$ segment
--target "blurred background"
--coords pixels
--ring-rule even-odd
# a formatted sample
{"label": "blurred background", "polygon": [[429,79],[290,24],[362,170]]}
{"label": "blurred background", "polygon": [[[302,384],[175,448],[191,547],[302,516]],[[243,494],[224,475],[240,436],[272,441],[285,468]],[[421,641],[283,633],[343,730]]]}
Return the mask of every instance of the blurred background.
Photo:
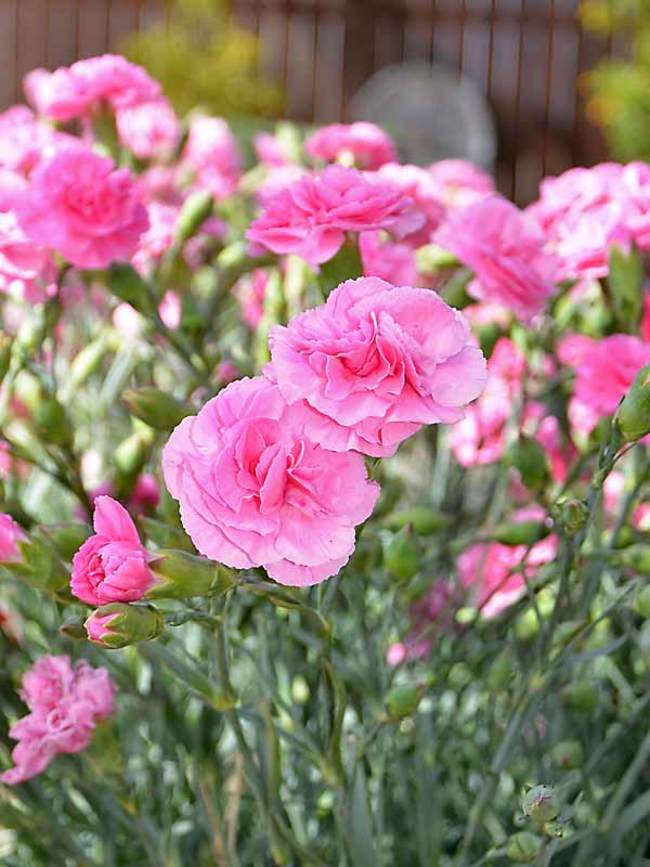
{"label": "blurred background", "polygon": [[21,77],[35,66],[54,68],[80,58],[108,51],[125,53],[149,68],[181,111],[199,104],[215,112],[259,126],[281,117],[308,124],[367,118],[385,124],[405,150],[402,156],[420,163],[447,156],[466,156],[494,171],[502,191],[522,204],[534,198],[540,178],[578,164],[589,165],[611,154],[623,159],[647,156],[650,127],[650,2],[644,0],[362,0],[75,0],[0,0],[0,107],[21,100]]}

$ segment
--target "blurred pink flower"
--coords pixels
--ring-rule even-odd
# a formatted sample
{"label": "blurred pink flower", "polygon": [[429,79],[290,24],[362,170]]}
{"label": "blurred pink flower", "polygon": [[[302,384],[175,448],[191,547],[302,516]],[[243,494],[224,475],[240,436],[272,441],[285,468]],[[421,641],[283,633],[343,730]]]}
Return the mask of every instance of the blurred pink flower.
{"label": "blurred pink flower", "polygon": [[165,160],[171,158],[179,142],[181,134],[180,123],[169,101],[162,97],[156,101],[143,103],[120,109],[116,116],[117,130],[121,144],[132,152],[139,160]]}
{"label": "blurred pink flower", "polygon": [[190,120],[189,135],[183,151],[182,164],[196,175],[195,183],[199,188],[211,190],[216,199],[222,199],[234,193],[242,171],[242,162],[236,140],[226,121],[221,118],[196,115]]}
{"label": "blurred pink flower", "polygon": [[137,248],[131,260],[135,268],[142,274],[147,274],[149,270],[157,264],[160,259],[171,246],[180,208],[174,205],[152,202],[147,206],[148,228],[139,238]]}
{"label": "blurred pink flower", "polygon": [[129,602],[139,600],[154,581],[148,565],[151,556],[142,545],[136,528],[129,514],[120,503],[108,496],[98,496],[94,502],[94,524],[95,534],[85,541],[74,556],[72,566],[71,592],[87,604],[100,605],[112,602]]}
{"label": "blurred pink flower", "polygon": [[366,170],[374,170],[389,162],[394,162],[397,158],[396,149],[391,139],[382,129],[371,123],[361,121],[350,124],[334,124],[322,127],[308,137],[305,143],[305,151],[309,157],[327,162],[344,161],[348,164],[353,164],[358,168]]}
{"label": "blurred pink flower", "polygon": [[46,123],[38,120],[26,106],[16,105],[0,113],[0,166],[26,177],[44,159],[48,159],[61,149],[75,143],[77,139],[56,130]]}
{"label": "blurred pink flower", "polygon": [[238,281],[233,290],[238,300],[243,321],[252,331],[256,330],[263,316],[266,291],[269,277],[267,272],[263,269],[256,269],[251,273],[246,275]]}
{"label": "blurred pink flower", "polygon": [[422,246],[430,242],[434,232],[444,220],[446,209],[440,198],[440,191],[427,170],[415,165],[392,163],[387,163],[377,172],[376,177],[392,185],[414,201],[417,211],[423,215],[424,223],[417,231],[409,235],[406,240],[415,248]]}
{"label": "blurred pink flower", "polygon": [[362,456],[351,452],[339,454],[326,450],[305,431],[309,411],[302,403],[288,408],[277,386],[262,377],[234,381],[203,407],[198,415],[184,419],[172,434],[162,453],[164,478],[171,495],[179,501],[183,525],[201,554],[239,570],[261,566],[279,583],[302,586],[316,584],[337,573],[349,559],[355,546],[355,526],[369,517],[379,493],[377,483],[369,482]]}
{"label": "blurred pink flower", "polygon": [[126,169],[115,169],[113,162],[82,147],[75,147],[63,151],[38,166],[33,173],[27,190],[18,202],[17,213],[20,225],[26,236],[35,243],[57,251],[72,264],[85,268],[104,268],[116,260],[127,260],[134,253],[140,237],[149,226],[146,211],[138,199],[132,176]]}
{"label": "blurred pink flower", "polygon": [[50,252],[27,238],[18,224],[15,214],[11,211],[0,214],[0,292],[6,293],[17,289],[24,299],[32,304],[45,300],[55,281],[55,268]]}
{"label": "blurred pink flower", "polygon": [[475,278],[467,290],[474,297],[487,302],[501,304],[525,321],[542,311],[547,300],[557,290],[553,281],[557,268],[556,258],[544,251],[544,237],[536,225],[507,200],[493,195],[461,210],[452,212],[434,236],[435,243],[452,252],[461,262],[474,271]]}
{"label": "blurred pink flower", "polygon": [[160,498],[160,485],[156,477],[149,473],[142,473],[138,477],[132,491],[129,501],[129,506],[136,514],[140,514],[150,512],[157,508]]}
{"label": "blurred pink flower", "polygon": [[496,190],[493,178],[488,174],[473,164],[463,159],[445,159],[431,164],[427,170],[432,180],[438,198],[447,208],[461,209],[494,194]]}
{"label": "blurred pink flower", "polygon": [[314,440],[338,451],[354,449],[375,457],[394,454],[399,443],[417,431],[424,424],[456,422],[463,417],[466,405],[480,394],[486,381],[486,365],[481,351],[472,344],[469,328],[463,316],[430,290],[393,286],[378,278],[362,278],[341,283],[329,296],[326,304],[294,317],[287,327],[275,326],[269,335],[272,363],[265,372],[277,381],[280,390],[288,402],[305,401],[313,410],[308,425]]}
{"label": "blurred pink flower", "polygon": [[260,132],[254,136],[254,146],[257,159],[259,163],[268,167],[282,167],[292,162],[287,154],[282,142],[277,136],[267,132]]}
{"label": "blurred pink flower", "polygon": [[641,250],[650,249],[650,166],[641,162],[625,165],[614,163],[603,163],[590,168],[574,168],[555,178],[546,178],[541,183],[539,200],[528,207],[527,213],[542,229],[548,240],[548,248],[558,255],[559,261],[558,279],[582,279],[591,280],[607,276],[609,269],[609,248],[615,242],[627,250],[634,241]]}
{"label": "blurred pink flower", "polygon": [[391,185],[353,169],[331,165],[320,174],[308,175],[277,191],[273,196],[265,197],[262,214],[253,222],[247,233],[247,238],[255,245],[278,254],[295,253],[314,266],[332,258],[345,242],[345,232],[360,232],[384,229],[398,239],[415,231],[423,224],[423,216],[414,209],[413,201]]}
{"label": "blurred pink flower", "polygon": [[21,554],[17,543],[26,538],[22,529],[8,513],[0,513],[0,561],[21,559]]}
{"label": "blurred pink flower", "polygon": [[114,712],[115,686],[105,668],[94,669],[83,660],[73,666],[68,656],[43,656],[24,675],[21,696],[31,712],[13,725],[9,731],[10,737],[19,742],[11,754],[15,766],[1,775],[0,780],[6,784],[13,785],[23,782],[42,772],[57,754],[81,752],[90,744],[93,729]]}
{"label": "blurred pink flower", "polygon": [[379,232],[363,232],[359,238],[359,247],[362,259],[364,276],[378,277],[396,285],[416,285],[419,278],[416,258],[412,246],[406,242],[394,242]]}
{"label": "blurred pink flower", "polygon": [[159,305],[159,314],[164,324],[171,330],[177,330],[181,324],[182,310],[182,301],[178,293],[172,290],[168,290],[164,295]]}
{"label": "blurred pink flower", "polygon": [[403,641],[390,646],[387,655],[388,664],[394,666],[403,662],[422,658],[429,654],[440,631],[448,629],[453,622],[453,614],[458,602],[453,586],[449,581],[436,580],[424,595],[410,606],[409,613],[411,621],[411,629]]}

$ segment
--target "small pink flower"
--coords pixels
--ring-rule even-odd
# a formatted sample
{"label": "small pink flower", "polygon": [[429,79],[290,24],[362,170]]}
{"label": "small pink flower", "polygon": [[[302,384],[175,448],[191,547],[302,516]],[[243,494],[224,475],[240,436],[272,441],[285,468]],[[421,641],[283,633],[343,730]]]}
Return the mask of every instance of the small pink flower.
{"label": "small pink flower", "polygon": [[98,496],[94,503],[94,524],[95,534],[84,542],[73,558],[71,588],[73,594],[86,603],[93,605],[101,605],[112,602],[130,602],[141,599],[154,580],[148,565],[151,556],[142,545],[136,528],[128,513],[120,503],[108,496]]}
{"label": "small pink flower", "polygon": [[277,387],[262,377],[234,381],[203,407],[198,415],[184,419],[172,434],[162,453],[164,478],[171,495],[179,501],[183,525],[201,554],[239,570],[263,566],[271,577],[283,584],[302,586],[316,584],[337,573],[352,555],[355,544],[355,527],[370,515],[380,490],[376,484],[368,481],[363,458],[351,452],[339,454],[327,450],[306,432],[309,411],[302,403],[289,408]]}
{"label": "small pink flower", "polygon": [[546,300],[557,290],[553,281],[557,268],[556,258],[544,251],[544,237],[537,227],[511,203],[500,197],[494,196],[482,200],[460,211],[453,211],[434,236],[435,243],[452,252],[467,266],[473,270],[476,278],[470,285],[469,292],[474,297],[488,302],[502,304],[526,322],[543,310]]}
{"label": "small pink flower", "polygon": [[256,155],[258,162],[267,167],[280,167],[289,164],[291,160],[282,142],[278,136],[266,132],[262,132],[255,135],[254,140],[254,146]]}
{"label": "small pink flower", "polygon": [[21,554],[17,543],[26,538],[24,533],[20,527],[9,514],[4,513],[0,513],[0,562],[3,561],[21,559]]}
{"label": "small pink flower", "polygon": [[318,175],[308,175],[289,185],[278,190],[273,196],[265,197],[263,213],[251,224],[246,237],[254,244],[278,254],[295,253],[314,266],[333,258],[344,243],[345,233],[384,230],[399,238],[416,231],[423,223],[424,217],[414,210],[412,200],[393,186],[350,168],[331,166]]}
{"label": "small pink flower", "polygon": [[150,512],[157,508],[160,498],[160,485],[155,476],[149,473],[143,473],[138,476],[129,500],[129,506],[136,514],[140,514]]}
{"label": "small pink flower", "polygon": [[168,290],[164,295],[159,305],[159,314],[164,324],[171,330],[176,330],[180,327],[182,314],[182,301],[178,293],[172,290]]}
{"label": "small pink flower", "polygon": [[117,616],[115,613],[104,614],[100,614],[96,611],[89,616],[85,622],[85,626],[88,637],[92,642],[102,643],[106,636],[110,635],[111,631],[109,627],[113,619]]}
{"label": "small pink flower", "polygon": [[44,159],[48,159],[61,149],[75,142],[73,137],[55,130],[49,125],[36,119],[31,111],[26,106],[18,105],[10,108],[0,114],[0,166],[26,177]]}
{"label": "small pink flower", "polygon": [[394,242],[379,232],[363,232],[359,238],[359,248],[362,260],[364,276],[380,278],[396,285],[416,285],[419,277],[415,253],[411,245],[406,242]]}
{"label": "small pink flower", "polygon": [[0,292],[7,293],[17,289],[25,300],[31,303],[38,303],[44,301],[53,285],[55,277],[55,269],[50,253],[45,249],[27,238],[19,226],[14,213],[10,211],[5,213],[0,213]]}
{"label": "small pink flower", "polygon": [[172,244],[180,208],[174,205],[152,202],[147,206],[147,213],[149,225],[146,231],[140,236],[137,248],[131,259],[133,265],[141,274],[146,275],[159,261]]}
{"label": "small pink flower", "polygon": [[155,101],[143,103],[120,109],[116,116],[117,130],[121,144],[132,152],[138,159],[145,160],[154,159],[163,160],[171,158],[180,139],[181,131],[180,123],[169,101],[163,97]]}
{"label": "small pink flower", "polygon": [[390,138],[383,130],[371,123],[360,121],[348,125],[334,124],[322,127],[307,138],[305,145],[305,151],[310,158],[330,162],[341,161],[365,170],[374,170],[386,163],[397,160],[396,148]]}
{"label": "small pink flower", "polygon": [[26,236],[36,243],[57,251],[72,264],[85,268],[105,268],[114,260],[127,260],[135,250],[141,235],[146,231],[148,224],[147,213],[138,198],[132,177],[126,169],[115,169],[112,161],[82,147],[76,147],[62,151],[51,159],[39,165],[31,177],[29,188],[18,203],[17,212],[19,223]]}
{"label": "small pink flower", "polygon": [[[533,545],[529,552],[526,545],[509,546],[499,543],[478,543],[471,546],[460,555],[457,565],[460,582],[469,593],[471,603],[480,610],[481,616],[488,620],[496,617],[526,593],[526,580],[531,581],[542,566],[552,562],[557,554],[557,537],[551,535]],[[533,507],[519,511],[512,516],[513,521],[544,520],[545,514],[541,508]]]}
{"label": "small pink flower", "polygon": [[266,373],[277,381],[280,390],[288,402],[305,401],[313,410],[308,424],[314,440],[338,451],[353,449],[375,457],[394,454],[399,443],[417,431],[423,424],[454,423],[463,418],[466,405],[481,393],[486,379],[485,359],[472,341],[465,318],[430,290],[393,286],[377,278],[362,278],[345,282],[331,293],[326,304],[293,318],[288,327],[274,326],[270,335],[272,362]]}
{"label": "small pink flower", "polygon": [[216,199],[222,199],[234,193],[242,171],[242,162],[236,140],[225,120],[221,118],[198,115],[193,117],[190,123],[189,135],[183,153],[183,165],[195,173],[197,186],[211,191]]}
{"label": "small pink flower", "polygon": [[115,686],[105,668],[94,669],[83,660],[72,666],[69,656],[43,656],[24,675],[21,695],[31,712],[13,725],[8,734],[18,742],[11,755],[16,766],[0,775],[0,781],[10,785],[21,783],[41,773],[58,753],[79,753],[89,745],[93,731],[97,725],[114,713]]}
{"label": "small pink flower", "polygon": [[394,186],[414,201],[417,209],[424,217],[425,221],[418,231],[410,234],[406,240],[415,248],[422,246],[430,242],[434,231],[440,226],[444,219],[446,209],[440,198],[440,193],[429,172],[421,167],[414,165],[403,165],[396,163],[388,163],[380,168],[376,175],[380,179]]}
{"label": "small pink flower", "polygon": [[255,269],[252,273],[245,276],[239,280],[233,290],[239,302],[242,318],[245,324],[252,330],[256,330],[263,316],[266,291],[268,280],[268,273],[263,269]]}
{"label": "small pink flower", "polygon": [[446,207],[456,209],[465,207],[492,195],[496,192],[494,181],[491,176],[471,163],[462,159],[446,159],[431,164],[427,170],[432,180],[439,199]]}
{"label": "small pink flower", "polygon": [[405,661],[423,658],[429,654],[437,637],[441,632],[449,629],[453,622],[453,613],[458,604],[452,583],[442,580],[436,580],[425,594],[410,606],[411,629],[403,641],[390,647],[387,656],[388,665],[398,665]]}

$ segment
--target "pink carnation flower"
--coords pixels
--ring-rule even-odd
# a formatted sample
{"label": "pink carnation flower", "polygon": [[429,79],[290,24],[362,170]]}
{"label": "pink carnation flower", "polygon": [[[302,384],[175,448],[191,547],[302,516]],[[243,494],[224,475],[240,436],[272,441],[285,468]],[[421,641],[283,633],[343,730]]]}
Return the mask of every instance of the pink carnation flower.
{"label": "pink carnation flower", "polygon": [[20,527],[9,514],[4,513],[0,513],[0,561],[21,559],[20,550],[17,543],[26,538],[24,533]]}
{"label": "pink carnation flower", "polygon": [[89,745],[93,729],[114,712],[115,686],[105,668],[94,669],[83,660],[73,666],[68,656],[44,656],[38,660],[23,678],[22,698],[31,711],[11,727],[9,735],[18,742],[11,755],[16,766],[0,775],[0,781],[10,785],[21,783],[41,773],[58,753],[79,753]]}
{"label": "pink carnation flower", "polygon": [[19,223],[26,236],[36,243],[56,250],[72,264],[84,268],[104,268],[116,260],[128,260],[136,248],[140,237],[149,226],[146,211],[137,196],[133,178],[126,169],[115,169],[113,161],[80,147],[75,147],[62,151],[49,160],[39,165],[32,175],[29,187],[17,205]]}
{"label": "pink carnation flower", "polygon": [[460,261],[473,270],[476,278],[468,288],[474,298],[504,305],[526,322],[542,310],[547,300],[556,290],[553,280],[557,267],[556,258],[544,251],[544,235],[515,206],[502,198],[494,196],[482,200],[462,210],[452,212],[447,220],[435,234],[434,241],[457,256]]}
{"label": "pink carnation flower", "polygon": [[345,233],[384,230],[399,238],[409,234],[421,227],[424,217],[413,209],[413,201],[393,186],[350,168],[331,166],[318,175],[308,175],[264,198],[264,210],[248,229],[247,238],[254,244],[278,254],[297,254],[314,266],[333,258],[344,243]]}
{"label": "pink carnation flower", "polygon": [[234,193],[242,171],[242,162],[236,140],[225,120],[221,118],[198,115],[191,119],[188,138],[183,153],[183,165],[195,173],[197,186],[210,190],[217,199],[222,199]]}
{"label": "pink carnation flower", "polygon": [[[553,561],[557,554],[557,536],[551,535],[533,545],[530,549],[525,545],[510,546],[499,543],[478,543],[471,546],[460,555],[457,565],[460,582],[470,595],[470,602],[479,610],[484,619],[493,619],[526,594],[526,579],[531,582],[541,567]],[[543,521],[545,516],[542,508],[530,507],[512,515],[513,521]]]}
{"label": "pink carnation flower", "polygon": [[548,247],[558,255],[560,265],[559,278],[592,280],[607,276],[609,269],[609,249],[614,242],[628,250],[633,242],[642,250],[650,250],[650,167],[645,163],[632,163],[625,165],[614,163],[603,163],[590,168],[574,168],[555,178],[545,178],[540,187],[540,198],[527,209],[529,216],[537,222],[548,238]]}
{"label": "pink carnation flower", "polygon": [[378,277],[396,285],[415,285],[418,281],[418,271],[415,253],[411,245],[406,242],[394,242],[379,232],[363,232],[359,238],[359,246],[363,267],[364,276]]}
{"label": "pink carnation flower", "polygon": [[387,163],[377,173],[377,177],[401,190],[403,194],[409,196],[415,203],[418,212],[422,214],[425,221],[418,231],[408,236],[408,241],[415,249],[430,242],[433,233],[443,221],[446,209],[440,198],[440,191],[427,170],[415,165],[392,163]]}
{"label": "pink carnation flower", "polygon": [[255,135],[254,140],[254,146],[255,152],[258,162],[267,167],[281,167],[289,164],[291,160],[286,148],[280,138],[276,135],[266,132],[262,132]]}
{"label": "pink carnation flower", "polygon": [[136,527],[128,513],[120,503],[108,496],[98,496],[94,503],[94,524],[95,534],[85,541],[74,556],[72,566],[71,592],[78,598],[91,605],[101,605],[112,602],[130,602],[141,599],[154,581],[153,575],[149,568],[150,555],[141,543]]}
{"label": "pink carnation flower", "polygon": [[184,419],[172,434],[163,452],[162,463],[167,488],[180,503],[181,520],[197,549],[206,556],[239,570],[261,566],[279,583],[302,586],[316,584],[337,573],[349,559],[355,547],[355,526],[370,516],[379,492],[378,484],[368,481],[362,456],[353,453],[339,454],[326,450],[306,433],[309,411],[302,403],[289,408],[277,387],[262,377],[240,379],[225,388],[202,408],[198,415]]}
{"label": "pink carnation flower", "polygon": [[558,354],[561,362],[575,368],[576,376],[573,396],[570,401],[568,411],[569,419],[575,431],[584,438],[589,435],[601,419],[614,413],[620,401],[631,385],[639,369],[650,362],[650,344],[639,338],[624,334],[615,334],[598,340],[580,335],[570,335],[559,345]]}
{"label": "pink carnation flower", "polygon": [[327,162],[341,161],[365,170],[375,170],[386,163],[396,161],[397,157],[395,146],[390,138],[382,129],[371,123],[362,121],[349,124],[334,124],[322,127],[308,137],[305,143],[305,151],[309,157]]}
{"label": "pink carnation flower", "polygon": [[25,300],[31,303],[37,303],[44,300],[55,279],[55,268],[49,251],[29,240],[19,226],[14,213],[10,211],[5,213],[0,213],[0,292],[6,293],[17,289]]}
{"label": "pink carnation flower", "polygon": [[76,142],[73,137],[56,130],[46,123],[39,121],[26,106],[16,105],[0,114],[0,165],[25,177],[44,159],[50,158],[55,152]]}
{"label": "pink carnation flower", "polygon": [[115,117],[120,142],[139,159],[144,160],[155,159],[164,160],[171,157],[180,139],[181,132],[180,123],[169,101],[163,98],[153,102],[148,102],[120,109]]}
{"label": "pink carnation flower", "polygon": [[362,278],[341,283],[330,295],[326,304],[295,317],[287,327],[275,326],[270,333],[272,364],[267,370],[288,402],[305,401],[314,410],[308,424],[314,440],[338,451],[354,449],[375,457],[394,454],[399,443],[417,431],[424,424],[453,423],[464,417],[464,407],[481,393],[487,375],[482,351],[472,344],[469,328],[463,316],[430,290],[393,286],[378,278]]}
{"label": "pink carnation flower", "polygon": [[107,54],[78,61],[68,67],[61,67],[53,72],[43,69],[35,69],[26,76],[23,85],[27,98],[39,114],[57,121],[66,122],[75,118],[89,115],[91,111],[106,103],[114,110],[122,109],[159,99],[161,93],[160,85],[151,78],[143,68],[118,55]]}
{"label": "pink carnation flower", "polygon": [[488,174],[471,163],[462,159],[446,159],[431,164],[427,170],[430,176],[438,198],[446,207],[455,209],[463,208],[494,194],[496,190],[493,178]]}

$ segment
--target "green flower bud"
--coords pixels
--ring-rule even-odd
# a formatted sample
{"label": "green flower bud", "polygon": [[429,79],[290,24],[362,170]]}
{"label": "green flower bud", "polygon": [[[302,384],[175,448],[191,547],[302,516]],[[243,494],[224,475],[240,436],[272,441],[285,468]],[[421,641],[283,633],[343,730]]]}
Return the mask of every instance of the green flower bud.
{"label": "green flower bud", "polygon": [[497,691],[504,689],[510,684],[516,672],[513,662],[512,655],[508,650],[503,650],[496,658],[493,662],[488,674],[488,684],[491,689]]}
{"label": "green flower bud", "polygon": [[146,598],[186,598],[194,596],[204,596],[221,595],[230,589],[236,582],[232,572],[222,565],[203,557],[197,556],[181,550],[161,549],[155,555],[149,566],[155,577],[155,582],[146,593]]}
{"label": "green flower bud", "polygon": [[113,263],[106,273],[106,285],[113,295],[134,307],[137,311],[146,315],[151,313],[155,309],[152,301],[149,288],[146,282],[132,266],[124,263]]}
{"label": "green flower bud", "polygon": [[508,842],[506,851],[507,857],[513,860],[526,863],[530,863],[534,861],[542,850],[543,842],[542,838],[532,832],[522,831],[511,836]]}
{"label": "green flower bud", "polygon": [[238,269],[242,267],[248,258],[247,250],[249,246],[244,242],[238,241],[227,245],[219,254],[217,258],[217,262],[220,268],[225,269]]}
{"label": "green flower bud", "polygon": [[561,693],[562,698],[567,707],[575,712],[588,713],[592,712],[598,704],[599,698],[599,692],[598,687],[595,683],[583,680],[574,682],[563,689]]}
{"label": "green flower bud", "polygon": [[434,534],[448,527],[453,520],[451,516],[431,508],[421,506],[417,506],[389,514],[382,523],[391,530],[399,530],[411,524],[418,535],[429,535]]}
{"label": "green flower bud", "polygon": [[456,268],[459,264],[458,260],[454,254],[434,244],[428,244],[416,250],[416,259],[419,272],[423,274],[434,274],[443,269]]}
{"label": "green flower bud", "polygon": [[533,821],[537,825],[541,826],[557,817],[560,811],[560,806],[556,795],[551,787],[544,785],[539,785],[530,789],[525,795],[522,802],[522,809],[525,815]]}
{"label": "green flower bud", "polygon": [[543,523],[536,521],[519,521],[521,522],[503,523],[496,526],[492,534],[494,540],[503,544],[511,546],[526,545],[531,545],[544,538],[549,534],[549,530]]}
{"label": "green flower bud", "polygon": [[153,431],[148,428],[140,428],[117,445],[114,455],[115,465],[123,476],[135,476],[142,468],[147,459],[153,440]]}
{"label": "green flower bud", "polygon": [[396,721],[412,715],[417,709],[419,705],[425,689],[424,684],[406,683],[392,687],[386,697],[386,705],[388,714],[390,718]]}
{"label": "green flower bud", "polygon": [[0,332],[0,383],[2,382],[9,368],[12,354],[12,348],[13,338],[8,334],[4,332]]}
{"label": "green flower bud", "polygon": [[643,576],[650,576],[650,546],[642,544],[634,544],[618,552],[616,556],[616,561],[622,565],[632,569],[639,574]]}
{"label": "green flower bud", "polygon": [[523,484],[528,488],[535,491],[543,489],[549,479],[550,475],[546,452],[538,441],[533,438],[521,435],[509,448],[506,455],[508,462],[519,471]]}
{"label": "green flower bud", "polygon": [[650,586],[645,586],[639,590],[634,601],[634,610],[643,618],[650,621]]}
{"label": "green flower bud", "polygon": [[131,605],[123,603],[112,603],[103,606],[92,612],[85,622],[85,626],[88,637],[91,641],[108,649],[116,649],[125,647],[138,642],[156,639],[162,633],[164,626],[164,618],[161,612],[149,605]]}
{"label": "green flower bud", "polygon": [[110,340],[107,332],[103,332],[88,344],[76,355],[71,364],[69,373],[63,386],[62,392],[63,396],[71,395],[97,371],[110,345]]}
{"label": "green flower bud", "polygon": [[650,433],[650,364],[643,367],[637,374],[630,388],[620,404],[615,415],[615,422],[626,442],[635,442]]}
{"label": "green flower bud", "polygon": [[581,767],[584,761],[584,750],[581,743],[576,740],[565,740],[556,744],[552,750],[551,755],[554,764],[559,768],[565,770],[573,770]]}
{"label": "green flower bud", "polygon": [[405,581],[410,579],[418,572],[420,564],[420,551],[411,526],[409,525],[396,533],[386,547],[384,554],[384,562],[387,569],[397,578]]}
{"label": "green flower bud", "polygon": [[552,515],[557,524],[565,530],[569,535],[575,535],[585,525],[588,515],[588,511],[587,504],[582,500],[576,498],[562,497],[552,506]]}
{"label": "green flower bud", "polygon": [[177,400],[172,396],[152,386],[146,386],[135,389],[127,389],[123,395],[123,400],[130,412],[149,426],[159,431],[170,432],[185,417],[193,412],[192,407]]}
{"label": "green flower bud", "polygon": [[629,254],[616,244],[610,246],[609,257],[609,275],[608,279],[613,310],[618,323],[624,331],[635,331],[642,316],[644,293],[644,284],[645,278],[643,264],[638,250],[632,249]]}
{"label": "green flower bud", "polygon": [[180,245],[195,235],[205,221],[212,213],[214,202],[212,194],[207,191],[201,191],[188,196],[182,207],[174,231],[174,243]]}
{"label": "green flower bud", "polygon": [[59,401],[51,397],[40,401],[33,413],[33,422],[38,432],[49,442],[58,445],[71,445],[74,429],[68,417],[65,409]]}

